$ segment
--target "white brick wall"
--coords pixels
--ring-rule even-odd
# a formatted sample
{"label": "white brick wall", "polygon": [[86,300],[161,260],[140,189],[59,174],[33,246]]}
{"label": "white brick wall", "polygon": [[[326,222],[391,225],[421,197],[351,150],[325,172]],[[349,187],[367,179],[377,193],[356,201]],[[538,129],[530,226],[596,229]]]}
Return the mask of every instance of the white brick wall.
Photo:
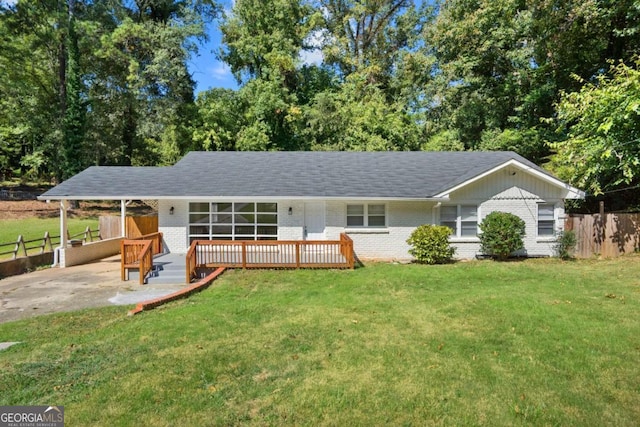
{"label": "white brick wall", "polygon": [[[278,240],[303,240],[304,204],[302,201],[278,201],[278,219],[279,223],[278,228]],[[291,215],[289,215],[289,207],[291,207]]]}
{"label": "white brick wall", "polygon": [[[537,237],[537,220],[538,204],[543,203],[553,203],[555,207],[556,232],[562,231],[564,224],[564,206],[562,200],[545,199],[510,199],[498,196],[485,201],[456,200],[452,198],[451,203],[464,204],[478,204],[479,213],[479,224],[490,212],[499,211],[514,214],[525,221],[525,229],[524,250],[520,251],[520,255],[539,256],[555,256],[555,239],[550,237]],[[456,250],[455,257],[459,259],[468,259],[473,258],[480,253],[479,238],[471,239],[452,239],[452,243]]]}
{"label": "white brick wall", "polygon": [[[438,212],[435,202],[386,202],[387,227],[380,229],[373,228],[369,229],[346,228],[346,201],[327,201],[325,205],[325,215],[326,219],[325,236],[327,240],[337,240],[342,232],[346,232],[353,239],[356,255],[361,259],[410,260],[409,247],[406,242],[412,231],[419,225],[439,223]],[[537,238],[537,206],[539,202],[552,203],[556,204],[556,214],[557,224],[561,227],[563,223],[564,213],[562,201],[557,199],[540,199],[528,189],[522,189],[527,193],[514,192],[514,188],[501,185],[491,198],[483,200],[464,198],[457,198],[452,194],[450,204],[474,204],[479,206],[479,222],[492,211],[510,212],[522,218],[526,223],[525,251],[530,255],[553,255],[553,242],[546,238]],[[165,243],[171,252],[184,253],[188,250],[188,213],[189,201],[181,200],[160,200],[159,205],[159,229],[164,235]],[[294,201],[278,201],[278,240],[303,240],[304,220],[304,202],[300,200]],[[478,239],[455,240],[451,241],[457,250],[455,257],[461,259],[474,257],[480,251]],[[526,194],[526,200],[510,198],[514,194]],[[169,215],[170,207],[174,207],[174,215]],[[483,187],[485,192],[487,187],[486,182]],[[465,196],[469,196],[469,192],[465,190]],[[288,214],[290,206],[293,214]]]}
{"label": "white brick wall", "polygon": [[[411,260],[411,256],[408,252],[410,247],[406,242],[413,230],[419,225],[433,223],[432,214],[434,203],[426,202],[390,202],[386,204],[387,216],[387,227],[383,229],[366,229],[346,228],[347,233],[354,242],[354,249],[359,259]],[[341,218],[340,227],[336,227],[335,234],[339,237],[339,233],[345,231],[346,213],[347,202],[340,202],[341,209],[336,209],[336,215]]]}
{"label": "white brick wall", "polygon": [[[189,202],[182,200],[160,200],[158,204],[158,211],[159,231],[163,233],[163,239],[170,252],[177,253],[186,253],[188,249],[188,242],[187,229],[189,220],[188,215]],[[172,206],[174,210],[173,215],[168,214]]]}

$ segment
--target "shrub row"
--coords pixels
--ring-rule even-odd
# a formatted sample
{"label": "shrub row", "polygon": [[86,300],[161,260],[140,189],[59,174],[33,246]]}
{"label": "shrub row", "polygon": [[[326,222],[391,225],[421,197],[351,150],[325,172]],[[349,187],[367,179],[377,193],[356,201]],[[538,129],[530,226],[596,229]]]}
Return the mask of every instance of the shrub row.
{"label": "shrub row", "polygon": [[[482,253],[498,260],[505,260],[511,255],[524,248],[525,222],[517,216],[510,213],[495,211],[486,216],[479,225],[481,232],[479,236]],[[407,242],[411,247],[409,252],[419,263],[430,264],[442,264],[451,262],[456,249],[450,245],[449,240],[452,231],[449,227],[432,225],[421,225],[414,230]],[[571,258],[571,254],[576,245],[576,238],[572,230],[559,234],[555,248],[557,255],[563,259]]]}

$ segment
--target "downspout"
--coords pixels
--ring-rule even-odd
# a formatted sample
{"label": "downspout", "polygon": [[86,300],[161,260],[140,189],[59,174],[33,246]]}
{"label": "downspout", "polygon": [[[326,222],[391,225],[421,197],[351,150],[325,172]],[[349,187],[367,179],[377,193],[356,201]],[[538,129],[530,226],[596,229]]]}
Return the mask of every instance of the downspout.
{"label": "downspout", "polygon": [[437,225],[436,220],[437,216],[437,212],[440,208],[442,204],[442,202],[438,202],[434,205],[433,205],[431,214],[432,216],[431,224],[433,225]]}

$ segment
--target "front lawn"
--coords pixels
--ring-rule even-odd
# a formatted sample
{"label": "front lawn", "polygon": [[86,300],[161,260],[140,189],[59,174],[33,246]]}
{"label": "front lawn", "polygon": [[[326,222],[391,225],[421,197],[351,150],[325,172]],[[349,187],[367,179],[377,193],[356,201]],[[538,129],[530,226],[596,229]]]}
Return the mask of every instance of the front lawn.
{"label": "front lawn", "polygon": [[498,263],[487,261],[438,266],[375,264],[353,271],[228,271],[207,291],[135,317],[126,317],[126,308],[115,307],[49,316],[0,325],[0,340],[23,342],[0,353],[0,405],[64,405],[68,425],[376,425],[637,425],[640,415],[640,255],[611,260],[565,262],[550,260]]}

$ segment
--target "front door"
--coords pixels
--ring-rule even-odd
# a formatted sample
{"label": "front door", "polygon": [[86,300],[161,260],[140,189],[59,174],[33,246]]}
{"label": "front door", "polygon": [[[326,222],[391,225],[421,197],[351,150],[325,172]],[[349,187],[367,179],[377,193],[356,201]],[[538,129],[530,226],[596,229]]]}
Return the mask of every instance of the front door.
{"label": "front door", "polygon": [[305,202],[304,207],[304,240],[325,240],[325,202],[321,201],[319,202],[315,201],[313,202]]}

